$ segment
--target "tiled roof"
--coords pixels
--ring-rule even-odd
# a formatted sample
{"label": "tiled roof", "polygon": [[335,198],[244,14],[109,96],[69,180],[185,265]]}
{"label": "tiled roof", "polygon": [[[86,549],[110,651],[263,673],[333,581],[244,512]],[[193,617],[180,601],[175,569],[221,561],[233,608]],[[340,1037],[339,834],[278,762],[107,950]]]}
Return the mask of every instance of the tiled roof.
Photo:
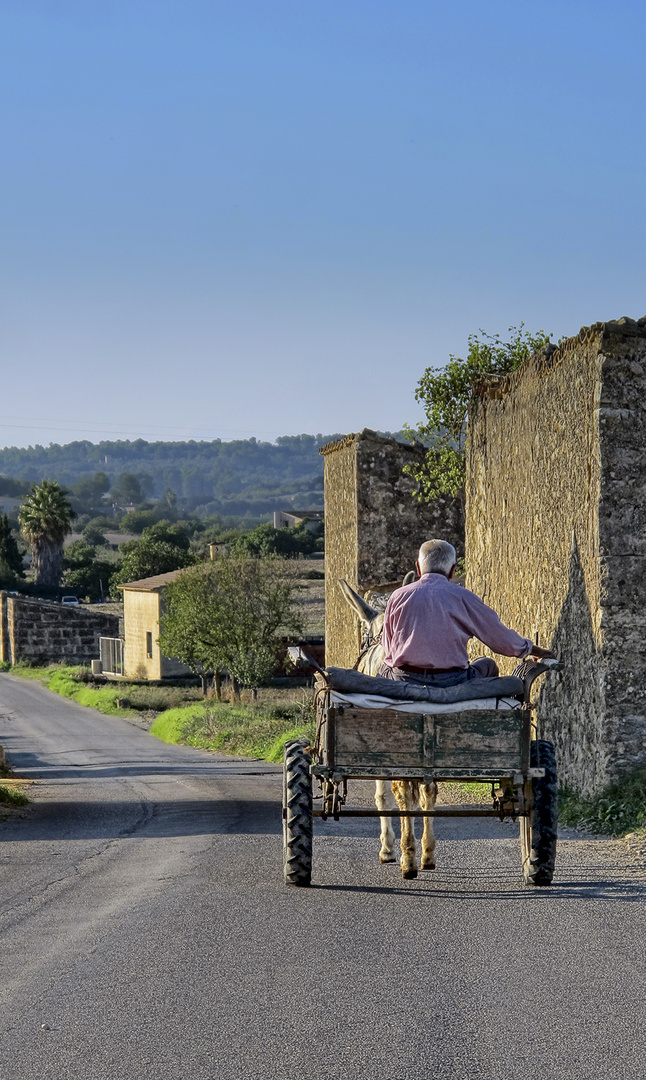
{"label": "tiled roof", "polygon": [[181,568],[173,571],[118,585],[118,588],[123,590],[128,589],[136,591],[153,592],[159,591],[163,587],[176,579],[183,571]]}

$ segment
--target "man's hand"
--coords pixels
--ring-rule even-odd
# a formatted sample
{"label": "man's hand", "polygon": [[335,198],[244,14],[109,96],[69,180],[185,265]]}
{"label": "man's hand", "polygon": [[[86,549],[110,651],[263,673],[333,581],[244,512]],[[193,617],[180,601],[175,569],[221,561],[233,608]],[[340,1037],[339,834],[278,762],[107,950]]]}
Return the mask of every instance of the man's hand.
{"label": "man's hand", "polygon": [[551,650],[542,648],[537,645],[535,645],[532,650],[531,656],[536,659],[549,658],[556,658],[556,654]]}

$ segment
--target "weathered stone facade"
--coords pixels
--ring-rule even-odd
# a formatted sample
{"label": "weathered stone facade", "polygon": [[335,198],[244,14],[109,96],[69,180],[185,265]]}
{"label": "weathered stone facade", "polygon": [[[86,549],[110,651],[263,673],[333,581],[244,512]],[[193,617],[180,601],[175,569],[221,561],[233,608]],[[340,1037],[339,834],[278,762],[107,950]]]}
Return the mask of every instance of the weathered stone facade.
{"label": "weathered stone facade", "polygon": [[544,646],[552,647],[567,666],[561,674],[543,678],[539,709],[540,734],[556,744],[561,780],[588,795],[646,762],[646,582],[643,575],[646,533],[646,319],[598,323],[526,363],[513,375],[484,384],[471,412],[467,453],[466,528],[467,585],[498,611],[505,622]]}
{"label": "weathered stone facade", "polygon": [[20,662],[86,664],[99,656],[99,637],[117,637],[119,630],[118,616],[91,610],[85,607],[63,607],[58,603],[0,592],[0,660],[14,664]]}
{"label": "weathered stone facade", "polygon": [[134,582],[124,583],[118,587],[123,592],[124,606],[124,673],[127,678],[154,681],[191,675],[190,668],[176,659],[166,657],[161,653],[158,642],[160,630],[160,617],[164,610],[163,591],[165,586],[176,579],[183,571],[176,570]]}
{"label": "weathered stone facade", "polygon": [[454,499],[440,499],[431,504],[418,504],[412,497],[414,482],[402,473],[403,467],[423,458],[424,450],[421,445],[403,444],[365,429],[360,433],[324,446],[325,508],[326,593],[325,598],[326,664],[351,667],[358,656],[360,642],[358,622],[337,585],[340,577],[361,592],[386,582],[400,582],[408,571],[413,569],[420,543],[437,536],[451,541],[462,556],[464,548],[464,527],[461,501]]}

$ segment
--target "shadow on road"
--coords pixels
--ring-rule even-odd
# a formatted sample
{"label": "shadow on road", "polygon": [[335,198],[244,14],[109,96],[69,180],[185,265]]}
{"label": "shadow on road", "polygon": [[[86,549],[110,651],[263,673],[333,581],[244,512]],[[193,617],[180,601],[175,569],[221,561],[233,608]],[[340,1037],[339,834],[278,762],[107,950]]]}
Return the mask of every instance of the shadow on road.
{"label": "shadow on road", "polygon": [[[556,882],[550,887],[537,888],[520,886],[514,887],[511,883],[496,885],[491,879],[492,872],[489,868],[489,885],[485,888],[474,887],[472,879],[466,879],[459,888],[453,884],[435,889],[424,874],[424,885],[364,886],[347,884],[312,884],[310,888],[321,891],[388,895],[459,900],[496,900],[529,903],[533,904],[561,899],[577,899],[644,903],[646,896],[646,880],[632,880],[626,875],[611,879],[593,876],[600,869],[592,867],[590,880],[569,880],[562,883]],[[455,879],[454,871],[450,876]]]}
{"label": "shadow on road", "polygon": [[119,839],[134,835],[145,837],[172,837],[226,834],[262,834],[277,835],[282,832],[280,805],[270,800],[202,800],[149,801],[140,802],[115,800],[106,802],[54,801],[35,805],[23,820],[6,822],[0,830],[0,839],[30,842],[49,839]]}
{"label": "shadow on road", "polygon": [[59,755],[50,752],[46,758],[33,753],[9,753],[9,759],[15,771],[29,779],[41,779],[45,781],[87,779],[104,779],[115,777],[133,779],[150,776],[179,777],[215,777],[225,775],[245,776],[278,775],[280,771],[278,767],[262,761],[231,759],[206,758],[203,763],[197,761],[181,759],[175,763],[163,758],[151,759],[108,758],[104,761],[73,761],[52,762],[55,757],[73,757],[98,753],[92,748],[76,748],[72,751],[61,751]]}

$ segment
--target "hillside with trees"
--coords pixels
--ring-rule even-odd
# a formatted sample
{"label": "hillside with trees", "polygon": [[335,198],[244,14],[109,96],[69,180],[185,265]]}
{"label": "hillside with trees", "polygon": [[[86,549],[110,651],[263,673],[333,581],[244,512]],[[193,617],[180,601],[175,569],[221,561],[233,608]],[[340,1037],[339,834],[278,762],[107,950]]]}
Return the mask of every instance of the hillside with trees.
{"label": "hillside with trees", "polygon": [[148,500],[165,500],[170,508],[201,517],[225,515],[262,517],[279,508],[294,506],[299,509],[321,508],[323,504],[323,460],[319,454],[319,448],[340,435],[304,435],[279,437],[274,444],[251,439],[230,441],[148,442],[144,440],[91,442],[77,441],[65,445],[31,446],[27,448],[7,447],[0,449],[0,496],[25,494],[31,484],[46,479],[55,480],[69,489],[74,500],[97,506],[109,491],[109,500],[123,506],[136,506]]}

